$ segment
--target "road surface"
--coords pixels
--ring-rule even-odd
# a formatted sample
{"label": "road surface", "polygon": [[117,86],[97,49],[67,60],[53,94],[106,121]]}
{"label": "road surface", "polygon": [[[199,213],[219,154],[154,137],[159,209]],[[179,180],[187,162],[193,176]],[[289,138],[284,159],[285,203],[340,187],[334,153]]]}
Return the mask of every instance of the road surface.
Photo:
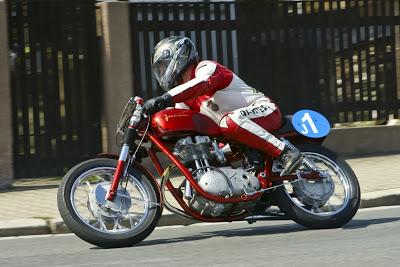
{"label": "road surface", "polygon": [[400,206],[360,210],[354,219],[344,227],[339,229],[319,230],[308,230],[290,221],[277,221],[259,222],[250,225],[245,222],[210,224],[199,224],[188,226],[162,227],[156,229],[146,240],[134,247],[115,249],[101,249],[82,241],[72,234],[4,238],[0,238],[0,266],[158,266],[283,266],[400,266]]}

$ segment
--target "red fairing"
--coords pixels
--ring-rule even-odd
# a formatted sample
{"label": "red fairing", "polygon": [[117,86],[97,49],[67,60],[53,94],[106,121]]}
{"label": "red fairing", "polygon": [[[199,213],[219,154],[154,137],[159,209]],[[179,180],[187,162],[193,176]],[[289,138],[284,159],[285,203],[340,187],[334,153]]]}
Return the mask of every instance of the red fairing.
{"label": "red fairing", "polygon": [[219,126],[206,116],[200,113],[191,110],[185,109],[177,109],[174,108],[161,111],[155,114],[152,118],[152,127],[154,131],[158,137],[169,136],[179,136],[189,134],[199,134],[211,136],[217,136],[221,135],[221,132]]}

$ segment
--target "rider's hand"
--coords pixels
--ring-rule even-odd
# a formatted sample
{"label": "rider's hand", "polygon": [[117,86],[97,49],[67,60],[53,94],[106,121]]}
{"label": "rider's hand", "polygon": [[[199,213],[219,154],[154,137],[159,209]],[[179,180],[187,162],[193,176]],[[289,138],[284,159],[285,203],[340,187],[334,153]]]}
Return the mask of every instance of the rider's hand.
{"label": "rider's hand", "polygon": [[165,93],[165,94],[161,96],[155,97],[146,101],[143,107],[144,111],[147,115],[151,115],[157,112],[166,108],[174,105],[174,103],[171,95],[167,93]]}

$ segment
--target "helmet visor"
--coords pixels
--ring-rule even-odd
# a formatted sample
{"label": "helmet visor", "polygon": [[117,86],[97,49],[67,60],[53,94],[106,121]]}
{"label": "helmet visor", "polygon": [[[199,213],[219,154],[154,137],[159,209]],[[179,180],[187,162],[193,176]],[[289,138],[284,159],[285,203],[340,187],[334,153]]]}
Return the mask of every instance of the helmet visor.
{"label": "helmet visor", "polygon": [[194,48],[194,46],[191,41],[187,38],[175,37],[171,37],[166,41],[161,41],[161,44],[157,45],[153,56],[152,69],[155,76],[162,88],[166,91],[170,90],[173,86],[177,85],[178,81],[178,77],[185,71],[191,62],[197,60],[198,56],[197,52]]}
{"label": "helmet visor", "polygon": [[170,89],[168,83],[171,77],[170,77],[172,72],[171,68],[173,67],[173,54],[171,49],[160,49],[154,54],[153,58],[154,62],[152,64],[152,70],[156,78],[160,84],[163,89],[167,91]]}

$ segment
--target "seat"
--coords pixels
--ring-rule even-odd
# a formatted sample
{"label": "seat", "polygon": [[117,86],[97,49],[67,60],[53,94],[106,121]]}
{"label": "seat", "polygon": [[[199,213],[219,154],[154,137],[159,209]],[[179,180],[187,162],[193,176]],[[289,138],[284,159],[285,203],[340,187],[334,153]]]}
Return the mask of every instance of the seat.
{"label": "seat", "polygon": [[281,135],[292,132],[296,131],[292,124],[292,115],[287,115],[282,118],[282,125],[280,129],[271,133],[274,135]]}

